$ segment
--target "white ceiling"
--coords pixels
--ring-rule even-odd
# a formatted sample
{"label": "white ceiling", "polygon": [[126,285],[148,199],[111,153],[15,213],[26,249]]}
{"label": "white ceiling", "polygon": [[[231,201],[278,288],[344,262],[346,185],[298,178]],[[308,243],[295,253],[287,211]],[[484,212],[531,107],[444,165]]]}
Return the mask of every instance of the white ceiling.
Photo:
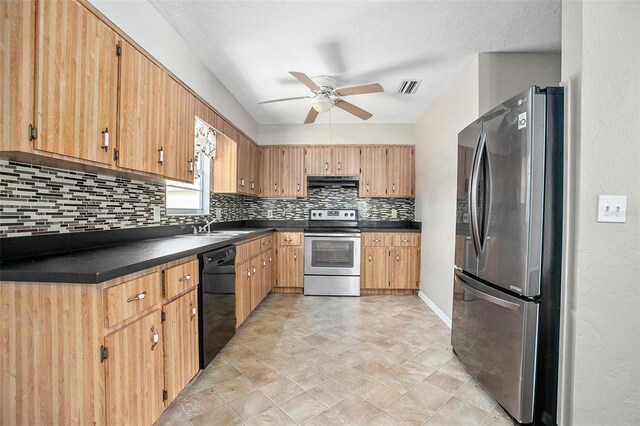
{"label": "white ceiling", "polygon": [[[347,100],[374,114],[368,122],[385,123],[414,123],[476,52],[539,52],[560,50],[560,1],[265,1],[151,0],[152,4],[192,47],[211,70],[260,124],[303,123],[309,109],[308,99],[258,106],[258,101],[311,94],[306,87],[289,75],[288,71],[301,71],[310,76],[327,74],[338,78],[338,87],[377,82],[384,87],[385,93],[351,96]],[[349,123],[362,121],[334,107],[331,112],[319,115],[317,122]],[[395,95],[401,79],[423,79],[416,95]]]}

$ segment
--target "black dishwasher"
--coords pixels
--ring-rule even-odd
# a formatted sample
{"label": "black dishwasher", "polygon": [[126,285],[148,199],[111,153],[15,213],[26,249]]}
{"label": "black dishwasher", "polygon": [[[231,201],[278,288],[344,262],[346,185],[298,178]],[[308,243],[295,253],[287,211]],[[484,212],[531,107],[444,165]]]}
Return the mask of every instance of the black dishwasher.
{"label": "black dishwasher", "polygon": [[204,369],[235,334],[235,265],[236,249],[233,245],[225,247],[199,255],[200,266],[199,305],[200,318],[199,325],[199,334],[200,368]]}

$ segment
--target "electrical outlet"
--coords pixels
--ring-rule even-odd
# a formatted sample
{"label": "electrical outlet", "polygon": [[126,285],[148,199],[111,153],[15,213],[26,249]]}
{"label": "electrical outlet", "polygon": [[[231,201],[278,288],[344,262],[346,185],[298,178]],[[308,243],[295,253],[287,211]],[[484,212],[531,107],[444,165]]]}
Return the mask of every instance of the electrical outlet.
{"label": "electrical outlet", "polygon": [[267,212],[267,218],[269,219],[273,218],[273,211],[272,209],[268,209]]}
{"label": "electrical outlet", "polygon": [[160,207],[154,206],[153,209],[153,221],[156,222],[160,222],[161,218],[161,211]]}
{"label": "electrical outlet", "polygon": [[221,220],[222,218],[222,209],[220,208],[216,208],[215,211],[215,215],[217,220]]}
{"label": "electrical outlet", "polygon": [[627,196],[599,195],[598,200],[598,222],[615,222],[622,223],[626,222],[626,208]]}
{"label": "electrical outlet", "polygon": [[390,217],[393,219],[397,219],[398,215],[397,209],[393,208],[392,210],[391,208],[391,212]]}

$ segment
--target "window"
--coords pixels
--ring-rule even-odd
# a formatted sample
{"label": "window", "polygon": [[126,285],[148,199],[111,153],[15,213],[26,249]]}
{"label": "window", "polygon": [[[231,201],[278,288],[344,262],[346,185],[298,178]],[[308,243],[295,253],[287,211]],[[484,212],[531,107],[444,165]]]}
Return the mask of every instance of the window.
{"label": "window", "polygon": [[210,204],[209,200],[210,190],[210,160],[215,159],[216,141],[216,133],[213,128],[196,117],[195,122],[194,161],[194,181],[192,184],[167,180],[166,183],[166,206],[167,214],[172,215],[208,215],[210,210]]}

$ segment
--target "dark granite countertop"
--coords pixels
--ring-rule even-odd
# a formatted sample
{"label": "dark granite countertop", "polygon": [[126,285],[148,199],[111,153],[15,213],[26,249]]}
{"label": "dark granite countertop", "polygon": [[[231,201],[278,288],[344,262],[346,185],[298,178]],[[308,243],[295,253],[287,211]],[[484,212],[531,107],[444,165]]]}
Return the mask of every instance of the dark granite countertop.
{"label": "dark granite countertop", "polygon": [[[274,231],[302,231],[308,225],[308,221],[249,221],[219,224],[211,228],[229,231],[241,231],[242,234],[234,236],[219,234],[193,236],[189,233],[191,226],[167,226],[151,228],[93,232],[4,239],[2,245],[0,272],[0,280],[8,281],[97,284],[165,263],[212,250]],[[420,223],[400,221],[360,221],[360,229],[364,232],[420,232]]]}

